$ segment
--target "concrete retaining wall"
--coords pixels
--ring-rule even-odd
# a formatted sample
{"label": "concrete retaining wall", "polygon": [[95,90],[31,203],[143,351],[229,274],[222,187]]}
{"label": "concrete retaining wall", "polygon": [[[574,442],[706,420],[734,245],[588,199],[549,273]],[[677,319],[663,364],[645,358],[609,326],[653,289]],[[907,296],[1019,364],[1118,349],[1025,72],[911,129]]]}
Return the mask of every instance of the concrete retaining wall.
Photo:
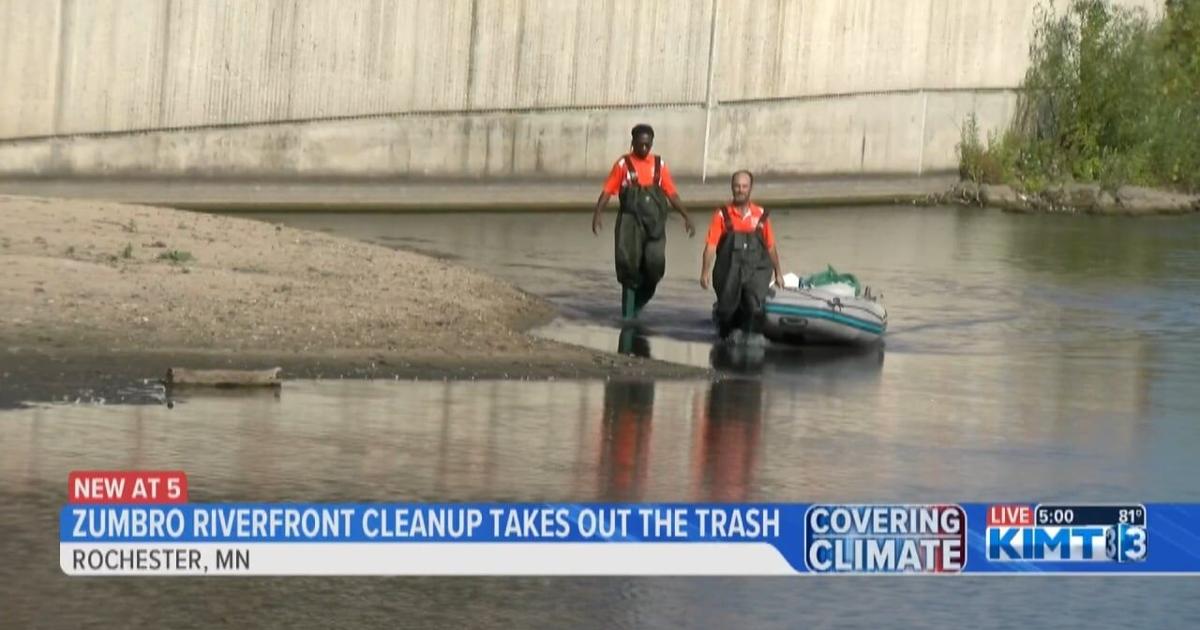
{"label": "concrete retaining wall", "polygon": [[[628,144],[628,127],[644,120],[658,129],[657,148],[679,176],[692,177],[746,167],[777,174],[918,173],[955,168],[959,125],[968,112],[977,111],[984,128],[999,126],[1010,117],[1026,57],[1037,0],[369,0],[43,0],[0,0],[0,163],[0,175],[270,176],[350,175],[480,177],[532,176],[600,177]],[[1124,0],[1156,12],[1160,0]]]}

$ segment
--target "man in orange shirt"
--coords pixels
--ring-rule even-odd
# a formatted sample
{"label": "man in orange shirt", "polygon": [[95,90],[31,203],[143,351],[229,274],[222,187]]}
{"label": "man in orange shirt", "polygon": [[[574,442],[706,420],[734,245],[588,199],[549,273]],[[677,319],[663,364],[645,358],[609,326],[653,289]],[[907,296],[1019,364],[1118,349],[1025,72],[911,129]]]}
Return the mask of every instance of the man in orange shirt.
{"label": "man in orange shirt", "polygon": [[708,232],[703,256],[700,283],[703,288],[714,287],[717,297],[715,314],[721,337],[726,339],[736,328],[747,334],[760,333],[763,316],[763,309],[773,273],[777,285],[783,287],[783,275],[768,214],[762,207],[749,202],[754,178],[749,171],[737,171],[731,178],[733,202],[715,211]]}
{"label": "man in orange shirt", "polygon": [[689,237],[694,235],[695,229],[679,197],[669,170],[660,156],[650,154],[655,133],[649,125],[639,124],[632,129],[632,151],[615,162],[595,207],[592,223],[593,234],[598,234],[602,227],[601,213],[612,196],[619,195],[620,206],[615,229],[615,262],[617,278],[622,286],[622,317],[635,318],[653,295],[665,272],[665,225],[670,207],[674,208],[683,218]]}

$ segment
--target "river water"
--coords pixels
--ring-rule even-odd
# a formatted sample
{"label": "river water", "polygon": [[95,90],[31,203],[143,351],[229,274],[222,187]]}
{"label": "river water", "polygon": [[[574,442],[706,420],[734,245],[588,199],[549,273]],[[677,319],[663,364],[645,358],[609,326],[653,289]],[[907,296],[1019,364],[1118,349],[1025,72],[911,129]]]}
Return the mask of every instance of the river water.
{"label": "river water", "polygon": [[558,304],[565,317],[537,333],[614,352],[618,349],[721,370],[727,377],[712,381],[420,382],[289,382],[280,394],[197,396],[166,406],[42,406],[0,414],[0,627],[655,627],[862,627],[895,626],[1200,627],[1200,580],[1084,578],[506,579],[66,579],[57,569],[56,520],[69,470],[93,468],[186,469],[197,501],[1039,501],[1200,501],[1200,217],[1133,219],[1011,215],[981,210],[895,207],[777,212],[773,215],[785,268],[805,274],[833,265],[883,293],[891,324],[885,346],[858,352],[771,349],[756,355],[722,353],[707,321],[712,298],[697,285],[702,232],[690,241],[676,222],[669,235],[667,277],[638,328],[621,333],[612,267],[611,212],[602,237],[592,236],[586,214],[272,215],[261,218],[438,255],[503,277]]}

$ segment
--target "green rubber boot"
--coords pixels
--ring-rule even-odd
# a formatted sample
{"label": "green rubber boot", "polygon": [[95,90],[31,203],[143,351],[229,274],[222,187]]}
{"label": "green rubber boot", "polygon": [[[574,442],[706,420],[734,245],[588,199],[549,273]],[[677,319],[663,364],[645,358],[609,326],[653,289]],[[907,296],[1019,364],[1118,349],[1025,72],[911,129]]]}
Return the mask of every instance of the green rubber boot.
{"label": "green rubber boot", "polygon": [[622,317],[625,319],[633,319],[636,315],[636,292],[634,289],[624,288],[622,294]]}
{"label": "green rubber boot", "polygon": [[643,290],[641,291],[635,291],[633,299],[634,303],[633,310],[635,318],[640,316],[644,308],[650,300],[653,294],[652,292]]}

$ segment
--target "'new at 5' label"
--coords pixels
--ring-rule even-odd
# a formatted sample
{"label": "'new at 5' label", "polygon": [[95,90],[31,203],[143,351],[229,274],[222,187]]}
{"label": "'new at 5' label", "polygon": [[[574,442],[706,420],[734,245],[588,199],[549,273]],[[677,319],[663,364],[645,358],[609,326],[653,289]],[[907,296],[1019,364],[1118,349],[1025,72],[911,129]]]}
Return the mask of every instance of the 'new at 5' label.
{"label": "'new at 5' label", "polygon": [[68,502],[75,504],[171,504],[188,502],[188,487],[186,474],[182,471],[72,471],[68,477]]}

